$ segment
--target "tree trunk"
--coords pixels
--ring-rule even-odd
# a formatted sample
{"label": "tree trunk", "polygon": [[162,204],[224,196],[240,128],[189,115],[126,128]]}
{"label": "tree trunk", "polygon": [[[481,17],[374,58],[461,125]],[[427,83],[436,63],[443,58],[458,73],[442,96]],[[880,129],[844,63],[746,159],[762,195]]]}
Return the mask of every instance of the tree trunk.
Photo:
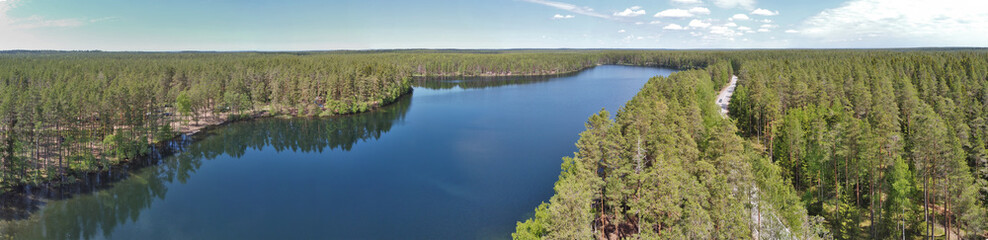
{"label": "tree trunk", "polygon": [[839,173],[838,168],[839,170],[838,164],[837,166],[838,160],[834,158],[834,171],[835,203],[835,207],[834,216],[835,222],[840,222],[839,213],[840,195],[839,180]]}
{"label": "tree trunk", "polygon": [[931,239],[932,236],[930,228],[929,205],[929,194],[928,190],[929,178],[929,160],[930,159],[926,158],[926,173],[924,177],[924,182],[923,186],[924,190],[924,219],[926,227],[927,239]]}

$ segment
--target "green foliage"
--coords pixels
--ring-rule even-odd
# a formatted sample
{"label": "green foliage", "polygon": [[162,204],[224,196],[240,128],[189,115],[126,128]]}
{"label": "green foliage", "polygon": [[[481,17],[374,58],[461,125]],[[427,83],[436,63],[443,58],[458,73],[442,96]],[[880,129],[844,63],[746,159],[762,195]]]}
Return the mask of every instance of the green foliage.
{"label": "green foliage", "polygon": [[192,105],[191,100],[187,92],[183,90],[176,98],[176,102],[175,104],[178,112],[183,115],[187,115],[191,113],[192,111]]}
{"label": "green foliage", "polygon": [[512,235],[512,239],[519,240],[536,240],[544,238],[548,235],[549,224],[548,219],[549,219],[548,204],[543,202],[535,210],[534,217],[530,218],[523,222],[517,222],[516,231]]}
{"label": "green foliage", "polygon": [[[934,231],[942,235],[945,229],[960,237],[986,236],[985,206],[988,193],[988,161],[985,156],[988,134],[984,114],[988,106],[988,53],[979,50],[943,52],[877,51],[742,51],[720,56],[730,61],[707,61],[705,75],[687,71],[652,80],[619,112],[614,127],[622,130],[618,133],[581,134],[579,157],[598,174],[588,178],[601,184],[593,197],[595,218],[592,224],[596,238],[739,238],[757,234],[764,238],[915,238]],[[724,140],[723,132],[735,132],[733,128],[718,127],[719,120],[706,105],[714,91],[727,82],[731,73],[741,77],[729,107],[737,131],[748,140]],[[724,230],[746,220],[750,220],[747,228]],[[745,212],[757,214],[756,219],[733,217]],[[741,161],[716,156],[744,156]],[[749,201],[741,209],[730,203]],[[721,153],[732,145],[745,147]],[[597,132],[593,124],[589,124],[587,132]],[[574,181],[560,179],[557,186]],[[735,162],[727,168],[722,162]],[[549,201],[549,205],[568,204]],[[590,122],[599,122],[596,114]],[[727,173],[720,169],[738,169]]]}
{"label": "green foliage", "polygon": [[112,134],[106,135],[102,143],[110,149],[109,153],[111,157],[113,157],[119,160],[129,159],[146,154],[148,150],[146,142],[130,138],[131,131],[120,131],[116,134]]}
{"label": "green foliage", "polygon": [[158,126],[156,130],[158,130],[152,135],[155,136],[154,142],[162,142],[171,139],[176,136],[176,134],[170,125],[166,124],[163,124],[165,125]]}
{"label": "green foliage", "polygon": [[832,227],[834,238],[910,238],[948,230],[954,235],[969,238],[986,235],[984,222],[985,190],[988,168],[982,148],[988,145],[984,137],[984,115],[988,95],[984,95],[988,86],[988,54],[983,50],[946,52],[901,51],[789,51],[737,54],[740,84],[731,102],[730,112],[742,134],[768,147],[772,159],[784,168],[783,175],[804,198],[803,205],[812,206],[810,213],[825,217]]}
{"label": "green foliage", "polygon": [[[915,237],[946,229],[965,238],[985,237],[988,226],[988,150],[988,52],[981,50],[935,51],[864,50],[690,51],[609,50],[414,50],[404,51],[281,53],[138,53],[0,52],[0,188],[49,181],[60,168],[81,171],[105,169],[111,160],[123,160],[144,154],[149,143],[174,137],[170,124],[188,117],[198,120],[224,114],[231,120],[263,111],[288,115],[331,115],[364,112],[392,102],[411,90],[411,77],[554,75],[572,72],[601,64],[661,66],[689,70],[651,80],[611,119],[606,110],[590,118],[573,157],[565,158],[555,194],[533,220],[519,223],[517,238],[749,238],[806,238],[830,236],[819,228],[828,225],[835,238],[886,238]],[[733,74],[740,78],[729,107],[731,120],[722,120],[712,100]]]}
{"label": "green foliage", "polygon": [[[579,150],[574,158],[564,158],[563,171],[556,185],[556,193],[548,203],[549,215],[543,219],[536,218],[519,223],[516,236],[541,236],[551,239],[616,238],[672,238],[695,239],[722,238],[751,238],[756,231],[768,238],[787,235],[818,237],[808,218],[791,186],[782,180],[778,166],[761,157],[759,151],[735,134],[737,130],[729,121],[720,117],[715,105],[710,74],[704,71],[682,71],[669,76],[652,78],[641,91],[618,112],[616,120],[611,121],[606,110],[591,116],[577,144]],[[532,224],[549,222],[547,233],[539,235],[531,234]],[[764,224],[759,223],[753,214],[765,217]]]}

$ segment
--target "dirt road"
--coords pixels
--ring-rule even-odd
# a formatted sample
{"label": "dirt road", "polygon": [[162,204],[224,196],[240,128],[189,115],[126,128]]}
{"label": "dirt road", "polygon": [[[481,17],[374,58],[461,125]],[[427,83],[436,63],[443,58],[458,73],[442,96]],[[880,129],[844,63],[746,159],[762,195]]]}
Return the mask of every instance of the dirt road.
{"label": "dirt road", "polygon": [[720,91],[716,100],[718,105],[721,109],[722,115],[726,117],[728,112],[728,106],[732,95],[736,87],[738,78],[732,75],[731,80],[725,88]]}

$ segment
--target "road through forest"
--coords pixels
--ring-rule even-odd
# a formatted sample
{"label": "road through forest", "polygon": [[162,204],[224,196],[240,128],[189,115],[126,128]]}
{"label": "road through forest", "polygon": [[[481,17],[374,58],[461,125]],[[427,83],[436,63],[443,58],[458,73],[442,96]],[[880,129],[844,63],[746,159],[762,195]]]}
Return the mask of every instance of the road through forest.
{"label": "road through forest", "polygon": [[728,85],[720,91],[716,100],[717,104],[720,108],[721,114],[726,117],[728,112],[728,107],[732,94],[733,94],[737,84],[737,80],[738,80],[737,76],[732,75],[731,79]]}

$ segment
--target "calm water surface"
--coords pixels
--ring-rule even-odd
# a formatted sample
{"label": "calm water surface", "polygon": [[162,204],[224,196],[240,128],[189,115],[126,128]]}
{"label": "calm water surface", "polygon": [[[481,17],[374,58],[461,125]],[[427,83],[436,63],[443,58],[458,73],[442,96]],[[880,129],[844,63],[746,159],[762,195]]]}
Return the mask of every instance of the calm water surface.
{"label": "calm water surface", "polygon": [[375,112],[335,118],[267,119],[237,123],[212,130],[207,137],[193,143],[161,163],[132,172],[129,177],[97,192],[47,202],[31,219],[12,229],[18,238],[85,239],[508,239],[517,221],[525,219],[540,202],[549,200],[563,155],[571,155],[586,118],[603,108],[613,112],[631,98],[650,77],[674,72],[668,69],[621,66],[600,66],[570,76],[505,82],[462,80],[416,86],[412,95]]}

